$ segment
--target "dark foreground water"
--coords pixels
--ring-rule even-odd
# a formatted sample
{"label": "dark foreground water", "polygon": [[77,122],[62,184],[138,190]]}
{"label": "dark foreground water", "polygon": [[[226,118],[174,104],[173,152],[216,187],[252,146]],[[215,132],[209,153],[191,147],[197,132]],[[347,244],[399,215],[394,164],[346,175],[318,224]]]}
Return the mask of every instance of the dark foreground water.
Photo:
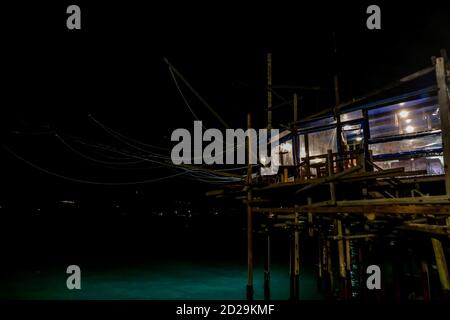
{"label": "dark foreground water", "polygon": [[[121,215],[115,216],[107,212],[100,217],[82,212],[64,215],[59,211],[51,214],[28,215],[10,214],[10,218],[1,220],[0,245],[3,260],[0,272],[0,298],[5,299],[245,299],[247,278],[245,216],[230,217],[226,216],[199,217],[190,219]],[[273,256],[271,290],[273,299],[289,299],[289,249],[286,235],[281,234],[273,239]],[[308,262],[309,253],[306,245],[301,257],[305,262],[301,267],[300,290],[301,299],[320,299],[316,286],[316,278],[313,272],[314,264]],[[256,299],[263,299],[263,264],[264,240],[255,234],[255,267],[254,278]],[[70,265],[78,265],[81,269],[81,290],[68,290],[66,286],[66,268]]]}
{"label": "dark foreground water", "polygon": [[[246,266],[241,264],[211,262],[165,261],[138,265],[91,267],[80,265],[82,272],[81,290],[68,290],[66,286],[66,275],[64,266],[50,268],[39,270],[17,270],[9,274],[9,278],[2,285],[0,298],[25,299],[245,299],[246,271]],[[287,299],[289,294],[289,281],[288,270],[286,266],[274,265],[272,275],[272,299]],[[300,279],[300,293],[301,299],[321,299],[320,295],[316,291],[316,283],[314,275],[309,270],[304,270]],[[255,271],[255,299],[263,299],[263,270],[258,266]]]}

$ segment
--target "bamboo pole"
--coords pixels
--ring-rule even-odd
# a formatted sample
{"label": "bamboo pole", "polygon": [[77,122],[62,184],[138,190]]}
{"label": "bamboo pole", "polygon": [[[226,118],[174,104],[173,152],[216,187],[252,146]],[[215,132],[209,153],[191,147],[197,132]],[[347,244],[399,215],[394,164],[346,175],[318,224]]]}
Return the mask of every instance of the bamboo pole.
{"label": "bamboo pole", "polygon": [[293,98],[293,114],[294,122],[295,124],[298,120],[298,97],[296,93],[294,93]]}
{"label": "bamboo pole", "polygon": [[442,242],[436,238],[432,238],[431,240],[435,256],[437,269],[438,269],[439,278],[441,283],[441,286],[444,291],[450,291],[450,280],[446,261],[445,254],[443,247]]}
{"label": "bamboo pole", "polygon": [[267,56],[267,98],[268,108],[267,113],[268,111],[268,117],[267,122],[268,120],[267,126],[268,130],[272,129],[272,57],[271,53],[268,53]]}
{"label": "bamboo pole", "polygon": [[438,95],[438,99],[440,114],[442,138],[444,159],[445,177],[446,194],[450,196],[450,171],[449,167],[450,161],[450,138],[449,103],[448,90],[446,80],[446,75],[445,60],[442,56],[436,59],[436,75],[437,85],[439,89]]}
{"label": "bamboo pole", "polygon": [[[253,212],[251,204],[252,200],[252,192],[251,188],[252,178],[252,165],[251,161],[252,157],[252,153],[251,146],[252,146],[251,135],[249,135],[247,142],[247,154],[248,156],[247,160],[248,164],[247,171],[247,231],[247,271],[248,275],[247,280],[247,300],[253,300],[253,220]],[[250,112],[247,116],[247,126],[249,130],[252,125],[251,120],[251,116]]]}
{"label": "bamboo pole", "polygon": [[309,138],[307,133],[305,134],[304,135],[305,153],[306,160],[305,161],[306,165],[305,166],[306,178],[309,180],[311,177],[310,157],[309,146]]}
{"label": "bamboo pole", "polygon": [[336,241],[338,241],[338,245],[339,265],[339,274],[341,278],[345,279],[346,277],[345,257],[344,246],[344,241],[342,240],[343,232],[342,221],[338,219],[336,220],[337,228],[337,236],[342,238]]}
{"label": "bamboo pole", "polygon": [[430,300],[430,285],[429,270],[427,261],[423,260],[421,262],[421,268],[422,274],[421,274],[423,290],[423,299],[426,301]]}
{"label": "bamboo pole", "polygon": [[328,293],[330,299],[333,295],[334,289],[334,283],[333,266],[332,259],[331,246],[331,242],[328,240],[326,240],[326,245],[327,265],[327,269],[329,285],[328,288]]}
{"label": "bamboo pole", "polygon": [[[297,228],[294,232],[294,283],[295,287],[294,294],[295,299],[298,300],[299,298],[299,286],[300,264],[300,233],[298,229]],[[297,211],[295,214],[295,223],[298,224],[299,220],[299,214]]]}
{"label": "bamboo pole", "polygon": [[[313,218],[313,214],[310,212],[308,212],[308,231],[309,237],[313,237],[314,235],[314,230],[313,225],[314,221]],[[312,198],[308,196],[307,201],[308,206],[312,205]]]}
{"label": "bamboo pole", "polygon": [[264,300],[270,300],[270,282],[271,262],[271,240],[270,236],[269,231],[267,231],[266,238],[266,257],[265,261],[264,280]]}

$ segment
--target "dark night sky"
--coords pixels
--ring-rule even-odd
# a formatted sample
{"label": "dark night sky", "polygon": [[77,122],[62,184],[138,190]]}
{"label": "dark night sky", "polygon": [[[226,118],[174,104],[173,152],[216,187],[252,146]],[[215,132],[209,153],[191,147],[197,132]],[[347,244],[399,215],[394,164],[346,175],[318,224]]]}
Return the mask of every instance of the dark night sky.
{"label": "dark night sky", "polygon": [[[2,46],[2,106],[0,114],[2,143],[28,159],[46,168],[66,175],[105,181],[105,179],[127,181],[128,173],[113,171],[101,171],[79,160],[51,137],[38,135],[14,135],[10,131],[35,132],[52,130],[100,141],[105,135],[87,116],[91,114],[115,130],[148,143],[168,146],[171,130],[180,127],[191,128],[193,119],[176,89],[163,59],[167,57],[218,112],[235,128],[245,126],[245,113],[254,112],[257,126],[263,127],[265,119],[265,58],[268,51],[273,53],[273,82],[279,84],[332,87],[333,74],[337,68],[340,77],[342,101],[362,94],[429,65],[431,55],[438,55],[441,48],[450,49],[450,12],[441,6],[406,2],[395,5],[380,4],[382,12],[382,31],[368,31],[365,26],[367,5],[362,3],[331,5],[322,2],[314,5],[292,4],[270,1],[263,5],[224,2],[203,4],[152,3],[144,6],[126,1],[95,3],[84,1],[72,1],[82,6],[82,32],[66,30],[65,23],[67,2],[20,4],[3,7],[1,20]],[[2,185],[14,194],[40,191],[47,194],[59,190],[92,190],[82,185],[68,184],[30,168],[2,150]],[[305,92],[301,115],[310,114],[330,106],[333,99],[332,92],[325,91],[319,96]],[[184,88],[191,105],[209,127],[220,127],[204,107]],[[163,174],[137,170],[130,175],[139,181]],[[338,53],[337,61],[333,56],[332,31],[337,31]],[[275,121],[290,115],[290,109],[281,109],[274,115]],[[293,92],[286,90],[285,94],[288,99]]]}

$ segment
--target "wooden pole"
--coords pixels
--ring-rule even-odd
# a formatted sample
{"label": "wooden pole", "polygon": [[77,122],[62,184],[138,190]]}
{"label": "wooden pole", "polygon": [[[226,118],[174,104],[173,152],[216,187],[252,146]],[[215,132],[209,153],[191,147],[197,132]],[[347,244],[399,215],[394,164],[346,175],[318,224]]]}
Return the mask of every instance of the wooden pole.
{"label": "wooden pole", "polygon": [[295,124],[298,120],[298,98],[296,93],[294,93],[293,100],[293,118]]}
{"label": "wooden pole", "polygon": [[[314,223],[313,214],[310,212],[308,212],[308,233],[309,237],[313,237],[314,236],[314,232],[313,223]],[[312,205],[312,198],[310,197],[307,198],[307,203],[308,205]]]}
{"label": "wooden pole", "polygon": [[272,57],[271,53],[268,53],[267,56],[267,90],[268,117],[267,129],[269,130],[272,129]]}
{"label": "wooden pole", "polygon": [[431,239],[434,252],[436,261],[436,265],[437,267],[440,280],[442,289],[445,291],[450,291],[450,282],[448,270],[446,261],[445,254],[441,241],[435,238]]}
{"label": "wooden pole", "polygon": [[[298,169],[298,164],[301,162],[300,157],[300,149],[299,138],[297,130],[296,123],[298,119],[298,100],[297,95],[298,94],[294,93],[293,102],[293,115],[294,125],[292,131],[292,136],[293,136],[292,140],[293,148],[292,147],[293,153],[293,162],[294,166]],[[295,176],[294,179],[295,181]]]}
{"label": "wooden pole", "polygon": [[[341,158],[344,150],[343,151],[342,131],[342,127],[341,122],[340,115],[337,109],[337,107],[340,103],[339,88],[338,81],[338,77],[336,74],[334,78],[335,92],[336,106],[334,110],[334,112],[336,120],[336,142],[338,157]],[[336,168],[340,171],[342,171],[343,167],[343,163],[342,162],[338,162]]]}
{"label": "wooden pole", "polygon": [[[294,296],[295,300],[299,300],[299,287],[300,265],[300,233],[298,229],[297,228],[294,232],[294,287]],[[297,226],[299,222],[299,214],[297,211],[295,214],[295,219],[294,221],[296,225]]]}
{"label": "wooden pole", "polygon": [[446,75],[445,60],[442,56],[436,59],[436,75],[437,85],[439,90],[438,95],[438,100],[440,112],[441,127],[444,159],[445,177],[446,194],[450,196],[450,170],[448,166],[450,163],[450,133],[449,108],[449,103],[448,90],[446,80]]}
{"label": "wooden pole", "polygon": [[329,284],[328,282],[327,292],[328,298],[332,298],[334,295],[334,279],[333,266],[332,259],[331,246],[331,242],[328,240],[326,240],[326,251],[327,259],[326,257],[327,266],[328,280]]}
{"label": "wooden pole", "polygon": [[[332,150],[328,150],[327,155],[327,162],[328,176],[330,177],[334,175],[334,171],[333,167],[334,167],[333,159],[333,155]],[[331,201],[334,202],[336,201],[336,194],[335,183],[333,182],[329,182],[330,190]]]}
{"label": "wooden pole", "polygon": [[271,261],[271,241],[269,231],[267,231],[266,238],[266,257],[265,261],[264,282],[264,299],[266,300],[270,300],[270,281]]}
{"label": "wooden pole", "polygon": [[423,260],[421,262],[421,269],[422,273],[421,274],[423,290],[423,299],[426,301],[430,300],[430,287],[429,270],[427,261]]}
{"label": "wooden pole", "polygon": [[345,257],[344,246],[344,241],[342,240],[343,232],[342,221],[338,219],[336,220],[337,226],[337,236],[341,238],[338,241],[338,245],[339,265],[339,274],[341,278],[345,279],[346,277]]}
{"label": "wooden pole", "polygon": [[290,279],[290,300],[295,300],[295,292],[296,288],[295,281],[295,243],[294,236],[291,232],[289,239],[290,254],[289,259],[290,269],[289,267],[290,273],[289,272]]}
{"label": "wooden pole", "polygon": [[[252,192],[251,188],[252,178],[252,165],[251,161],[252,157],[252,153],[251,146],[252,146],[251,135],[249,134],[247,142],[247,153],[248,157],[247,160],[248,164],[247,171],[247,259],[248,274],[247,285],[247,300],[253,300],[253,220],[253,215],[251,203],[252,201]],[[251,116],[250,112],[247,116],[247,126],[249,130],[252,125],[251,120]]]}
{"label": "wooden pole", "polygon": [[310,158],[309,145],[309,140],[308,135],[306,132],[304,135],[305,152],[306,162],[305,160],[306,165],[305,166],[306,170],[306,175],[307,179],[310,179],[311,177],[311,172],[310,161],[309,156]]}
{"label": "wooden pole", "polygon": [[373,171],[373,168],[371,164],[370,165],[371,157],[369,147],[370,133],[369,120],[368,116],[368,112],[365,108],[363,111],[363,120],[362,124],[363,132],[363,143],[364,159],[364,163],[362,164],[364,168],[364,171]]}
{"label": "wooden pole", "polygon": [[345,298],[347,299],[351,299],[352,295],[352,281],[351,276],[352,272],[351,267],[352,269],[351,248],[351,240],[347,237],[350,237],[350,230],[347,226],[347,228],[345,228],[346,241],[345,239],[345,253],[346,277]]}

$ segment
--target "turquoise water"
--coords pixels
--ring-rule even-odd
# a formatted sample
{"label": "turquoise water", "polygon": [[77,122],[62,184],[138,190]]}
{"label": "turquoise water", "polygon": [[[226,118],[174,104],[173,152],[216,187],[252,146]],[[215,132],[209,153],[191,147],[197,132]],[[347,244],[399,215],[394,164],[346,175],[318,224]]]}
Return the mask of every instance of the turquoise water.
{"label": "turquoise water", "polygon": [[[246,276],[246,264],[235,263],[177,261],[153,263],[138,264],[123,266],[97,266],[93,268],[81,265],[81,290],[67,290],[66,285],[67,276],[64,266],[54,268],[16,271],[9,276],[0,293],[0,298],[27,299],[138,299],[166,300],[187,299],[245,299]],[[271,299],[288,299],[289,293],[289,279],[288,266],[274,265],[271,276]],[[303,270],[300,279],[300,299],[322,299],[317,292],[315,276],[312,271]],[[255,299],[263,299],[263,269],[258,265],[255,269]]]}

